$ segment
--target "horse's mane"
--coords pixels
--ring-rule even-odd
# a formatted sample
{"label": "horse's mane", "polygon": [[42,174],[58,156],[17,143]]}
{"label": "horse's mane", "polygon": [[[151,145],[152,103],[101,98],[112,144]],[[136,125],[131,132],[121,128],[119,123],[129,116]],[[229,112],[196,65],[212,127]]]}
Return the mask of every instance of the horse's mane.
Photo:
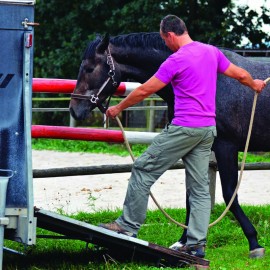
{"label": "horse's mane", "polygon": [[148,32],[150,33],[144,32],[140,32],[142,33],[133,33],[124,35],[120,35],[115,37],[112,37],[110,41],[113,45],[120,46],[125,46],[145,48],[152,48],[157,49],[168,50],[164,42],[161,38],[159,33],[157,32]]}
{"label": "horse's mane", "polygon": [[[110,38],[110,43],[116,46],[127,47],[141,48],[145,49],[149,48],[153,48],[158,50],[169,51],[169,50],[162,39],[160,38],[160,34],[157,32],[143,32],[139,33],[134,33],[116,36]],[[98,44],[101,42],[102,38],[99,34],[94,41],[90,42],[84,53],[83,59],[85,59],[89,57],[93,57],[95,54],[95,50]]]}
{"label": "horse's mane", "polygon": [[96,48],[98,44],[99,44],[102,39],[102,38],[99,34],[94,41],[89,42],[89,43],[85,51],[84,50],[83,59],[84,60],[90,57],[94,57]]}

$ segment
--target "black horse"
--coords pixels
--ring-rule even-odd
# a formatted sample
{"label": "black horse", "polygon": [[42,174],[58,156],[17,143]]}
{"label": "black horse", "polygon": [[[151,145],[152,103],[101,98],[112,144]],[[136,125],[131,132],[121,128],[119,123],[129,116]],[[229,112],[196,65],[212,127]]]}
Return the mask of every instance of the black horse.
{"label": "black horse", "polygon": [[[103,38],[97,37],[95,41],[91,42],[85,52],[83,60],[80,68],[76,87],[70,103],[70,112],[73,117],[78,120],[86,119],[95,107],[99,107],[104,112],[108,103],[107,99],[113,94],[120,82],[130,79],[143,83],[153,75],[164,60],[172,53],[165,45],[158,33],[135,33],[109,38],[108,34]],[[213,145],[221,180],[223,196],[226,204],[230,201],[236,187],[238,179],[238,151],[243,151],[247,135],[254,93],[251,89],[245,87],[235,80],[219,74],[217,86],[216,105],[217,137]],[[252,134],[250,142],[249,151],[270,151],[270,94],[268,86],[260,95],[258,99]],[[258,243],[256,230],[241,208],[237,196],[230,208],[248,240],[251,254],[264,249]],[[249,71],[254,78],[265,79],[270,75],[270,64],[256,62],[247,59],[229,50],[222,50],[231,62]],[[156,93],[168,104],[168,117],[170,122],[174,114],[174,97],[172,87],[168,86]],[[186,238],[185,230],[181,239],[184,243]],[[264,255],[259,252],[258,256]]]}

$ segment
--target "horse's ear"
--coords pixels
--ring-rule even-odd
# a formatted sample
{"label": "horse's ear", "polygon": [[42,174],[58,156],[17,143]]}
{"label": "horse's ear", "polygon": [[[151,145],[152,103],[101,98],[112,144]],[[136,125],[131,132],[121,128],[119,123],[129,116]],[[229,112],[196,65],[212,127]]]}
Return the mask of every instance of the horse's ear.
{"label": "horse's ear", "polygon": [[96,52],[100,54],[103,54],[108,47],[109,44],[110,36],[107,32],[104,37],[98,45],[96,49]]}

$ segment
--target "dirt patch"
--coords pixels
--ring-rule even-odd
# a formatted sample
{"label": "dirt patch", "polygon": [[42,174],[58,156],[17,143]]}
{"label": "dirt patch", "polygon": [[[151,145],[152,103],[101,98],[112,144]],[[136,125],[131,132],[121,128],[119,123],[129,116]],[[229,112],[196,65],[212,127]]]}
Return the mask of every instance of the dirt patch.
{"label": "dirt patch", "polygon": [[[128,181],[130,173],[120,173],[108,175],[110,174],[49,178],[40,178],[34,179],[34,203],[37,207],[53,211],[61,210],[67,213],[75,213],[79,211],[91,212],[103,209],[108,209],[113,210],[118,208],[122,209],[122,205],[124,200]],[[123,164],[132,163],[131,157],[122,157],[105,154],[96,154],[72,153],[49,151],[37,151],[33,150],[33,168],[38,169],[96,165],[115,164]],[[152,192],[161,206],[165,208],[172,207],[172,208],[185,207],[185,177],[184,170],[170,170],[165,173],[155,184],[152,188]],[[270,204],[270,171],[245,171],[238,195],[241,204],[257,205]],[[219,177],[217,173],[216,202],[219,203],[224,202],[222,196]],[[157,209],[151,198],[149,200],[149,209]]]}

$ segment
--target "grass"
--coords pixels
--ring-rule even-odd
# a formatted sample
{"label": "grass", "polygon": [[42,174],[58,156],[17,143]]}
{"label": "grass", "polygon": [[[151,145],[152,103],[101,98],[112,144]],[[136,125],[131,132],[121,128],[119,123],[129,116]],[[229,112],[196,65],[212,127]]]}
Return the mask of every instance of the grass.
{"label": "grass", "polygon": [[[160,269],[150,262],[127,261],[110,254],[108,250],[99,248],[90,244],[86,249],[86,245],[83,241],[75,240],[58,240],[38,238],[36,246],[26,248],[20,244],[12,241],[5,240],[5,246],[25,253],[27,256],[22,256],[8,253],[4,253],[3,269],[8,270],[18,269],[37,270],[58,269],[62,270],[71,269],[99,269],[109,270],[120,269],[125,270],[134,269],[149,270]],[[248,243],[239,225],[229,212],[224,219],[209,230],[206,259],[210,260],[211,270],[231,270],[254,269],[262,270],[270,269],[270,257],[267,253],[263,259],[248,259]],[[182,233],[182,229],[173,224],[169,223],[163,215],[158,211],[148,211],[147,218],[139,233],[138,238],[164,246],[168,246],[177,240]],[[124,156],[129,154],[123,145],[94,142],[68,141],[64,140],[33,139],[33,149],[40,150],[73,151],[96,153],[107,153]],[[269,250],[270,246],[270,236],[269,232],[270,226],[270,205],[264,205],[262,206],[243,206],[243,209],[257,230],[259,243]],[[120,209],[115,211],[105,211],[88,214],[90,213],[81,212],[71,216],[72,218],[95,225],[102,222],[108,222],[117,218],[121,213]],[[246,162],[270,162],[269,154],[258,154],[260,155],[249,154]],[[183,222],[185,217],[185,209],[165,209],[176,220]],[[225,209],[225,204],[216,205],[211,216],[211,222],[217,219]],[[148,146],[142,145],[133,145],[132,148],[137,157]],[[55,235],[54,233],[38,228],[36,234],[48,234]],[[243,157],[239,153],[239,162]],[[168,267],[163,267],[161,269],[172,269]],[[61,209],[59,209],[60,214],[64,214]]]}
{"label": "grass", "polygon": [[[36,246],[30,250],[28,256],[22,256],[5,253],[3,266],[5,270],[18,269],[44,270],[47,269],[102,269],[106,270],[117,269],[159,269],[151,262],[125,261],[110,254],[107,250],[103,250],[92,245],[87,248],[84,242],[77,240],[60,240],[44,239],[38,238]],[[211,270],[216,270],[269,269],[270,261],[270,257],[267,253],[263,259],[248,259],[248,246],[247,241],[242,231],[232,215],[228,214],[220,223],[209,229],[207,252],[206,259],[210,260]],[[158,211],[149,211],[146,220],[139,233],[138,237],[147,241],[164,246],[168,246],[172,243],[176,241],[182,232],[182,229],[171,223]],[[269,218],[270,214],[270,205],[263,206],[243,206],[244,210],[258,231],[259,238],[259,242],[268,249],[270,248],[270,237],[269,230],[270,222]],[[89,214],[90,213],[81,212],[71,216],[77,220],[83,221],[95,225],[101,222],[107,222],[113,220],[119,216],[122,211],[118,210],[116,211],[105,211]],[[175,220],[184,221],[185,209],[165,209]],[[226,206],[222,204],[216,205],[212,213],[211,220],[213,221],[218,218]],[[39,228],[36,234],[52,234],[52,233]],[[5,245],[14,248],[17,243],[6,241]],[[170,269],[168,266],[161,269]]]}
{"label": "grass", "polygon": [[[100,153],[98,154],[104,153],[113,154],[121,156],[128,156],[129,154],[124,144],[109,143],[101,142],[80,141],[72,140],[64,140],[58,139],[60,140],[50,139],[32,139],[32,148],[35,150],[50,150],[66,152],[73,152],[96,153]],[[131,146],[134,155],[137,156],[141,154],[147,147],[147,145],[139,144],[135,144]]]}

